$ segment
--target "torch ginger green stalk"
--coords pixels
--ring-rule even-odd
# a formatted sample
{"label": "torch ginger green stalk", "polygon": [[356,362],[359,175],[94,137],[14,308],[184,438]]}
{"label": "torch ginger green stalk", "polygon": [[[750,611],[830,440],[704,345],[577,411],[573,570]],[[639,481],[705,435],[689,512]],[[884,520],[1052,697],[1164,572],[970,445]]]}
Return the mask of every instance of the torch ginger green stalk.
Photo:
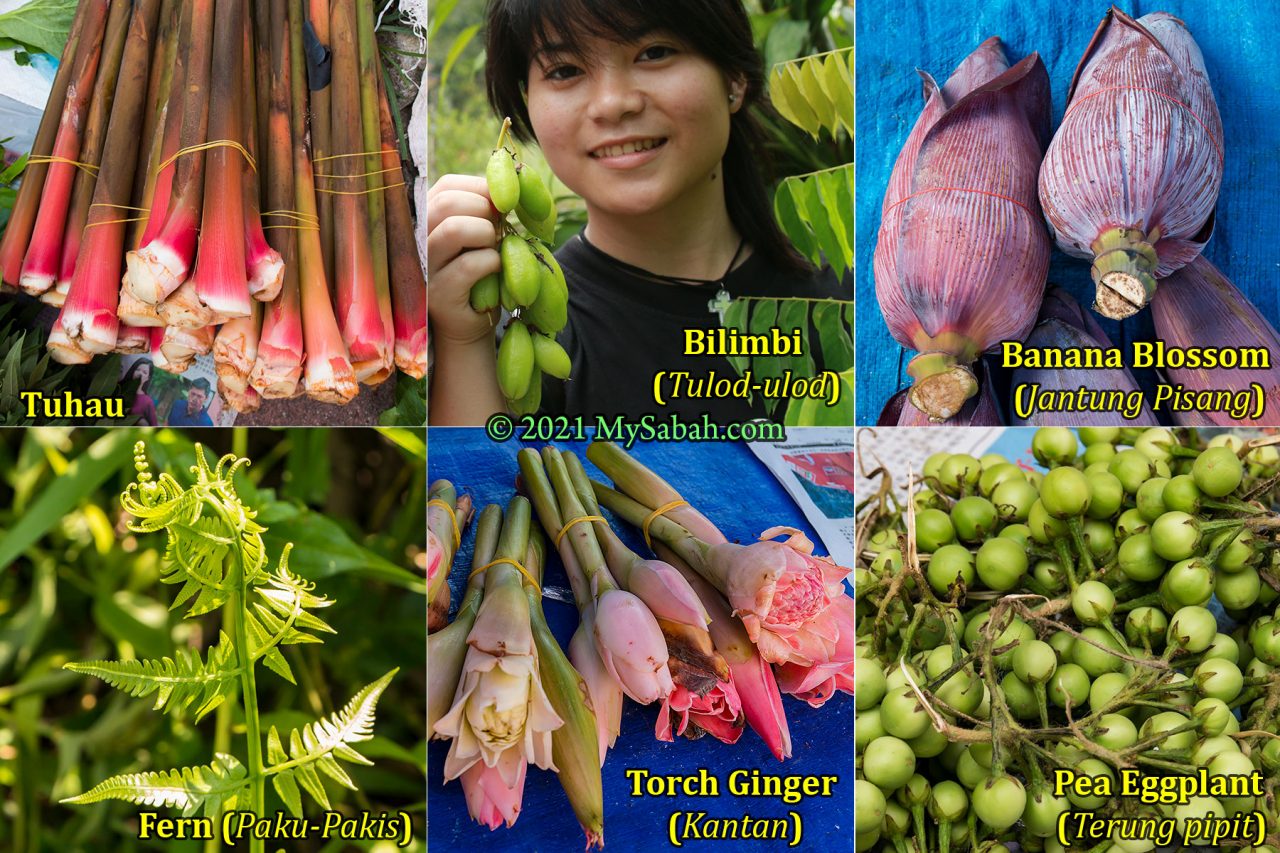
{"label": "torch ginger green stalk", "polygon": [[[552,707],[541,682],[528,602],[523,592],[520,570],[508,563],[501,563],[486,570],[484,598],[468,638],[468,648],[452,709],[434,725],[435,732],[453,739],[444,767],[445,781],[461,777],[469,794],[482,785],[487,796],[475,802],[467,796],[475,818],[475,806],[491,799],[509,826],[515,820],[523,794],[523,778],[529,761],[545,769],[554,769],[551,732],[565,724]],[[496,556],[518,562],[527,558],[530,508],[524,498],[516,497],[509,503]],[[481,768],[468,778],[462,775],[481,764]]]}

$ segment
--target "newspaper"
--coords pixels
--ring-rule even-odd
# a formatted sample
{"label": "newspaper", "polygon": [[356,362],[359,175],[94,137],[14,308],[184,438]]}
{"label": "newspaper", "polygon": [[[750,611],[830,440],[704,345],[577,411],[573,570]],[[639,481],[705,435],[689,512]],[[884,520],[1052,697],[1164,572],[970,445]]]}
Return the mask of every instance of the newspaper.
{"label": "newspaper", "polygon": [[762,442],[748,443],[749,448],[771,472],[797,504],[822,541],[827,553],[839,565],[852,567],[855,559],[854,490],[855,463],[852,431],[846,428],[814,428],[789,429],[788,440],[774,443]]}
{"label": "newspaper", "polygon": [[859,431],[857,450],[861,455],[857,479],[858,493],[865,496],[876,493],[880,486],[879,475],[873,479],[866,476],[881,467],[892,476],[896,493],[902,500],[906,497],[909,470],[918,478],[925,460],[935,452],[964,453],[977,457],[990,453],[998,453],[1028,470],[1039,467],[1029,448],[1035,429],[970,427],[934,428],[933,427],[865,429]]}
{"label": "newspaper", "polygon": [[139,416],[139,425],[158,426],[230,426],[235,423],[236,414],[217,392],[217,375],[212,355],[197,356],[189,370],[179,375],[156,369],[149,354],[123,356],[122,361],[122,386],[127,386],[138,380],[138,386],[130,413]]}

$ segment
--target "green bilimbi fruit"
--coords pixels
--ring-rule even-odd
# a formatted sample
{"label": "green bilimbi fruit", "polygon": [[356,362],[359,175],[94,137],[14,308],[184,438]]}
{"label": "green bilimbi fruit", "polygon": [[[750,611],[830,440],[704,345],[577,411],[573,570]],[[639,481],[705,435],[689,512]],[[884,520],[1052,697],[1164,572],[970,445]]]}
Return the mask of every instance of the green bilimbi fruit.
{"label": "green bilimbi fruit", "polygon": [[554,212],[553,200],[547,188],[538,173],[522,163],[517,172],[519,188],[519,192],[517,204],[535,221],[541,222]]}
{"label": "green bilimbi fruit", "polygon": [[539,252],[541,282],[537,299],[523,311],[522,318],[532,323],[542,332],[553,335],[563,329],[567,322],[568,287],[563,272],[558,263],[550,252]]}
{"label": "green bilimbi fruit", "polygon": [[535,414],[540,406],[542,389],[541,372],[535,367],[531,375],[529,387],[524,396],[509,403],[512,413],[518,416]]}
{"label": "green bilimbi fruit", "polygon": [[541,267],[533,250],[524,239],[515,234],[508,234],[502,240],[500,249],[503,271],[503,282],[517,306],[531,306],[538,297],[541,283]]}
{"label": "green bilimbi fruit", "polygon": [[526,395],[533,376],[535,365],[533,344],[529,330],[523,323],[517,321],[510,324],[499,345],[497,356],[497,379],[505,397],[510,401],[518,401]]}
{"label": "green bilimbi fruit", "polygon": [[521,205],[517,205],[515,211],[520,222],[528,231],[541,240],[549,244],[554,242],[556,229],[557,212],[553,204],[548,214],[540,220],[536,219]]}
{"label": "green bilimbi fruit", "polygon": [[532,336],[534,359],[538,368],[554,377],[561,379],[568,379],[572,366],[571,360],[561,345],[553,338],[546,335],[537,334]]}
{"label": "green bilimbi fruit", "polygon": [[520,200],[521,188],[514,158],[507,150],[499,148],[492,153],[487,164],[485,174],[490,198],[495,208],[504,215],[514,209]]}
{"label": "green bilimbi fruit", "polygon": [[492,273],[477,281],[472,287],[470,293],[470,305],[476,312],[484,313],[496,308],[499,302],[501,283],[500,276],[496,273]]}

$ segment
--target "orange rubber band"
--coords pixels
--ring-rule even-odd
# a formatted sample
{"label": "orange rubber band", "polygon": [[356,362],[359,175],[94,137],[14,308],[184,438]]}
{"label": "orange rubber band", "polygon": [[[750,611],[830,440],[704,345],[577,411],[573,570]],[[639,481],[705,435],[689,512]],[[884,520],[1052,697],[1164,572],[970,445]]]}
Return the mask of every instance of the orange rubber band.
{"label": "orange rubber band", "polygon": [[428,502],[428,506],[437,505],[445,509],[449,516],[455,536],[455,549],[461,544],[461,533],[458,525],[454,508],[442,500],[437,498]]}
{"label": "orange rubber band", "polygon": [[598,515],[589,515],[585,516],[580,516],[565,523],[555,539],[555,546],[558,551],[563,538],[572,527],[581,522],[588,521],[593,521],[606,522],[606,519]]}
{"label": "orange rubber band", "polygon": [[679,499],[667,503],[653,510],[645,519],[642,524],[642,532],[646,543],[652,551],[652,543],[650,535],[650,526],[657,518],[663,515],[670,510],[689,505],[687,501]]}

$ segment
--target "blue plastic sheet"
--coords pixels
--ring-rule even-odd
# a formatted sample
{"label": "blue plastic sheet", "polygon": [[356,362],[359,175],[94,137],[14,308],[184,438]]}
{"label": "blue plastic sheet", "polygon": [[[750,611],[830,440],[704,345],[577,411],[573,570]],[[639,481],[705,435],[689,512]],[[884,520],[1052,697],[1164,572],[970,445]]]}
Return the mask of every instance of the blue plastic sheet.
{"label": "blue plastic sheet", "polygon": [[[1029,3],[1021,0],[860,0],[858,9],[857,114],[857,294],[858,422],[874,423],[890,394],[910,384],[904,368],[911,355],[890,336],[876,301],[872,267],[882,201],[892,167],[923,103],[917,68],[931,73],[940,84],[985,37],[1001,36],[1011,63],[1038,50],[1050,74],[1055,131],[1062,116],[1072,75],[1108,5],[1080,0]],[[1223,124],[1226,145],[1224,179],[1218,205],[1216,231],[1204,254],[1276,325],[1280,325],[1280,242],[1274,236],[1280,221],[1276,198],[1280,190],[1280,92],[1275,85],[1274,46],[1280,23],[1280,7],[1271,0],[1167,0],[1160,2],[1141,1],[1116,4],[1134,17],[1167,10],[1187,23],[1204,56]],[[1087,262],[1067,257],[1055,248],[1048,280],[1067,288],[1084,305],[1092,304],[1093,287]],[[1154,337],[1148,310],[1122,324],[1097,318],[1116,347]],[[1150,386],[1155,377],[1138,374],[1139,383]]]}
{"label": "blue plastic sheet", "polygon": [[[853,851],[854,724],[854,697],[838,694],[819,709],[783,696],[792,742],[793,758],[779,763],[749,727],[732,747],[707,736],[695,741],[658,742],[653,735],[658,707],[625,703],[620,735],[603,768],[606,851],[669,849],[666,824],[672,811],[705,811],[713,818],[785,818],[791,810],[801,814],[804,836],[797,850]],[[766,528],[780,523],[798,528],[815,541],[819,555],[827,552],[790,497],[744,444],[686,443],[636,445],[631,454],[664,477],[733,541],[751,542]],[[428,755],[428,845],[433,850],[545,851],[582,850],[583,836],[553,772],[529,767],[521,815],[515,826],[491,832],[470,820],[459,782],[442,783],[448,742],[432,742]],[[518,451],[526,444],[491,442],[480,429],[432,429],[429,466],[431,480],[446,478],[474,498],[477,514],[488,502],[505,506],[514,493]],[[812,797],[792,806],[770,798],[747,799],[730,796],[726,784],[730,770],[758,768],[764,774],[832,774],[841,777],[830,799]],[[721,781],[719,798],[632,798],[627,768],[644,768],[656,774],[693,774],[705,767]],[[553,589],[544,599],[549,624],[564,648],[579,621],[573,604],[554,600],[557,587],[567,595],[568,584],[558,557],[551,557],[544,583]],[[465,534],[450,580],[455,608],[461,598],[474,537],[474,523]],[[726,842],[690,841],[685,849],[779,850],[779,841],[738,841]],[[637,531],[614,519],[614,528],[637,553],[649,554]],[[557,447],[577,453],[594,479],[608,481],[585,457],[586,444],[556,442]]]}

